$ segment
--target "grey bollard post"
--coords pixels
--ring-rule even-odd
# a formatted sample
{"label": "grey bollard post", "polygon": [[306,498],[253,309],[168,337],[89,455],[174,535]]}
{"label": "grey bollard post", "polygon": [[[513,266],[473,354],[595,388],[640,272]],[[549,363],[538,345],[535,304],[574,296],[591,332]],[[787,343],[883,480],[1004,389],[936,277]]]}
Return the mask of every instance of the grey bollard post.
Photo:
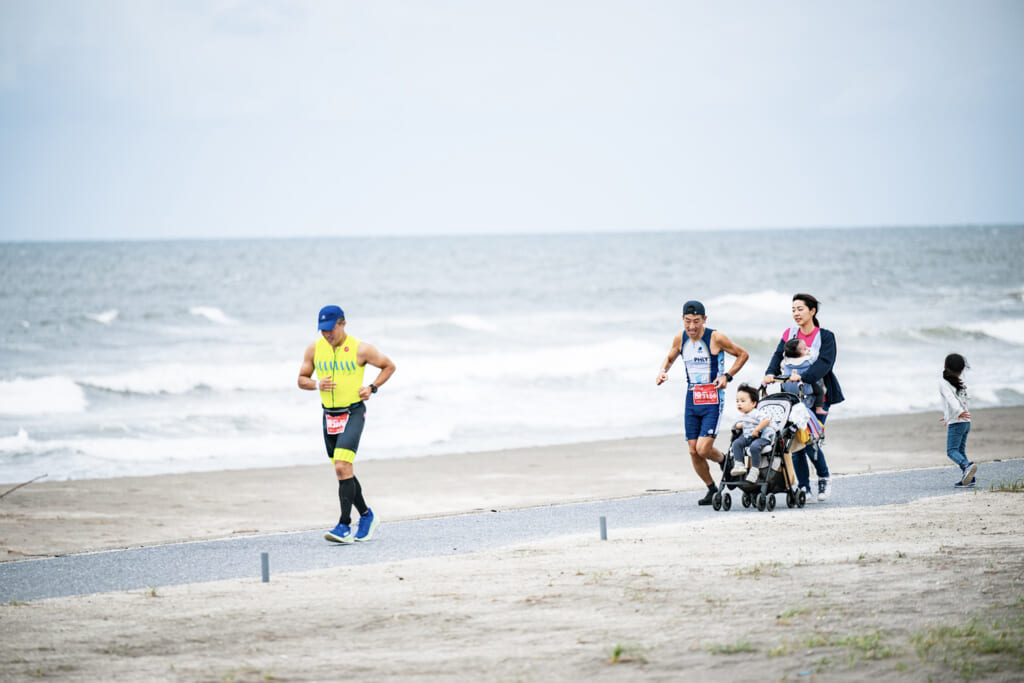
{"label": "grey bollard post", "polygon": [[262,582],[269,582],[269,553],[263,552],[261,554],[262,576]]}
{"label": "grey bollard post", "polygon": [[607,530],[606,517],[602,516],[600,518],[600,536],[601,540],[607,540]]}

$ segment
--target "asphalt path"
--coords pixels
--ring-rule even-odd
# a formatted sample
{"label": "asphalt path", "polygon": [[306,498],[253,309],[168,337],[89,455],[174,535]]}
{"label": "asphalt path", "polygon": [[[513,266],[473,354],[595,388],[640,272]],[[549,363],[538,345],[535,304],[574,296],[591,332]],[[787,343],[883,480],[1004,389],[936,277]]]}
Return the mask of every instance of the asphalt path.
{"label": "asphalt path", "polygon": [[[958,471],[953,467],[834,477],[834,492],[827,503],[809,503],[803,508],[787,508],[784,494],[773,512],[743,509],[736,494],[730,512],[695,505],[704,492],[654,493],[637,497],[439,517],[389,523],[383,519],[370,542],[341,545],[323,540],[324,530],[273,534],[172,544],[0,563],[0,603],[234,579],[261,579],[263,553],[268,553],[270,581],[274,574],[476,552],[562,536],[592,534],[599,541],[600,517],[605,517],[609,539],[633,529],[673,523],[692,523],[729,515],[809,515],[826,509],[888,505],[955,493],[969,496],[971,489],[953,489]],[[993,482],[1024,478],[1024,459],[985,463],[979,466],[977,488],[988,489]]]}

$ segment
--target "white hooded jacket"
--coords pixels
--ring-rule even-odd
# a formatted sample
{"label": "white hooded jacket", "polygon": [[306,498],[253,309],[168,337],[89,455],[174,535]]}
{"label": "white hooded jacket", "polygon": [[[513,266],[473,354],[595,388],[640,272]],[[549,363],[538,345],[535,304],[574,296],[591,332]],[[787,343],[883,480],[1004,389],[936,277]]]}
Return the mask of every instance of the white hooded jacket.
{"label": "white hooded jacket", "polygon": [[963,419],[959,416],[968,410],[968,395],[966,389],[958,391],[947,380],[941,379],[939,385],[940,393],[944,415],[943,420],[947,426],[952,424],[971,421],[968,419]]}

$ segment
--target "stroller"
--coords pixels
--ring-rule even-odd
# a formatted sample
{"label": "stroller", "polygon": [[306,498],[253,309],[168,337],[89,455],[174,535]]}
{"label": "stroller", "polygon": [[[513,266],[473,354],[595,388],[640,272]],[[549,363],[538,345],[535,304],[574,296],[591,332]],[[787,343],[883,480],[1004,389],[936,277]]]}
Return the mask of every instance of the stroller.
{"label": "stroller", "polygon": [[[805,491],[794,491],[796,478],[792,463],[791,453],[806,446],[794,440],[801,427],[791,419],[795,407],[806,403],[802,385],[797,394],[781,391],[769,395],[762,385],[760,399],[757,406],[769,414],[775,434],[771,444],[763,449],[760,460],[761,464],[757,482],[748,482],[744,475],[735,476],[731,474],[730,455],[727,456],[721,480],[712,500],[713,510],[729,510],[732,505],[732,490],[739,489],[742,493],[741,502],[745,508],[754,507],[760,511],[773,511],[776,506],[776,494],[785,493],[787,507],[804,507],[806,500]],[[729,454],[732,450],[732,443],[741,435],[741,431],[734,428],[730,442]],[[781,381],[788,378],[776,377]]]}

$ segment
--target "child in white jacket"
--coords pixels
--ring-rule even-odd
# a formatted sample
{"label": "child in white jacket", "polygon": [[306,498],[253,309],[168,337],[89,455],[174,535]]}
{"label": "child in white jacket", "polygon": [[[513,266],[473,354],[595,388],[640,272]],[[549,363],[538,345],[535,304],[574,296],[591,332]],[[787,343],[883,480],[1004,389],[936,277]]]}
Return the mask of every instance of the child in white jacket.
{"label": "child in white jacket", "polygon": [[[770,444],[775,431],[772,427],[770,416],[762,410],[757,408],[759,399],[757,390],[745,383],[736,390],[737,409],[740,413],[739,420],[733,427],[743,432],[732,442],[731,451],[734,465],[729,473],[734,476],[746,475],[746,481],[753,483],[758,480],[762,449]],[[748,469],[744,452],[750,453],[750,464]]]}
{"label": "child in white jacket", "polygon": [[960,467],[962,475],[955,487],[970,487],[975,485],[975,474],[978,466],[967,458],[965,450],[966,441],[971,425],[966,386],[961,378],[961,374],[968,365],[964,357],[953,352],[945,358],[943,377],[939,385],[944,414],[942,420],[947,426],[947,456]]}

